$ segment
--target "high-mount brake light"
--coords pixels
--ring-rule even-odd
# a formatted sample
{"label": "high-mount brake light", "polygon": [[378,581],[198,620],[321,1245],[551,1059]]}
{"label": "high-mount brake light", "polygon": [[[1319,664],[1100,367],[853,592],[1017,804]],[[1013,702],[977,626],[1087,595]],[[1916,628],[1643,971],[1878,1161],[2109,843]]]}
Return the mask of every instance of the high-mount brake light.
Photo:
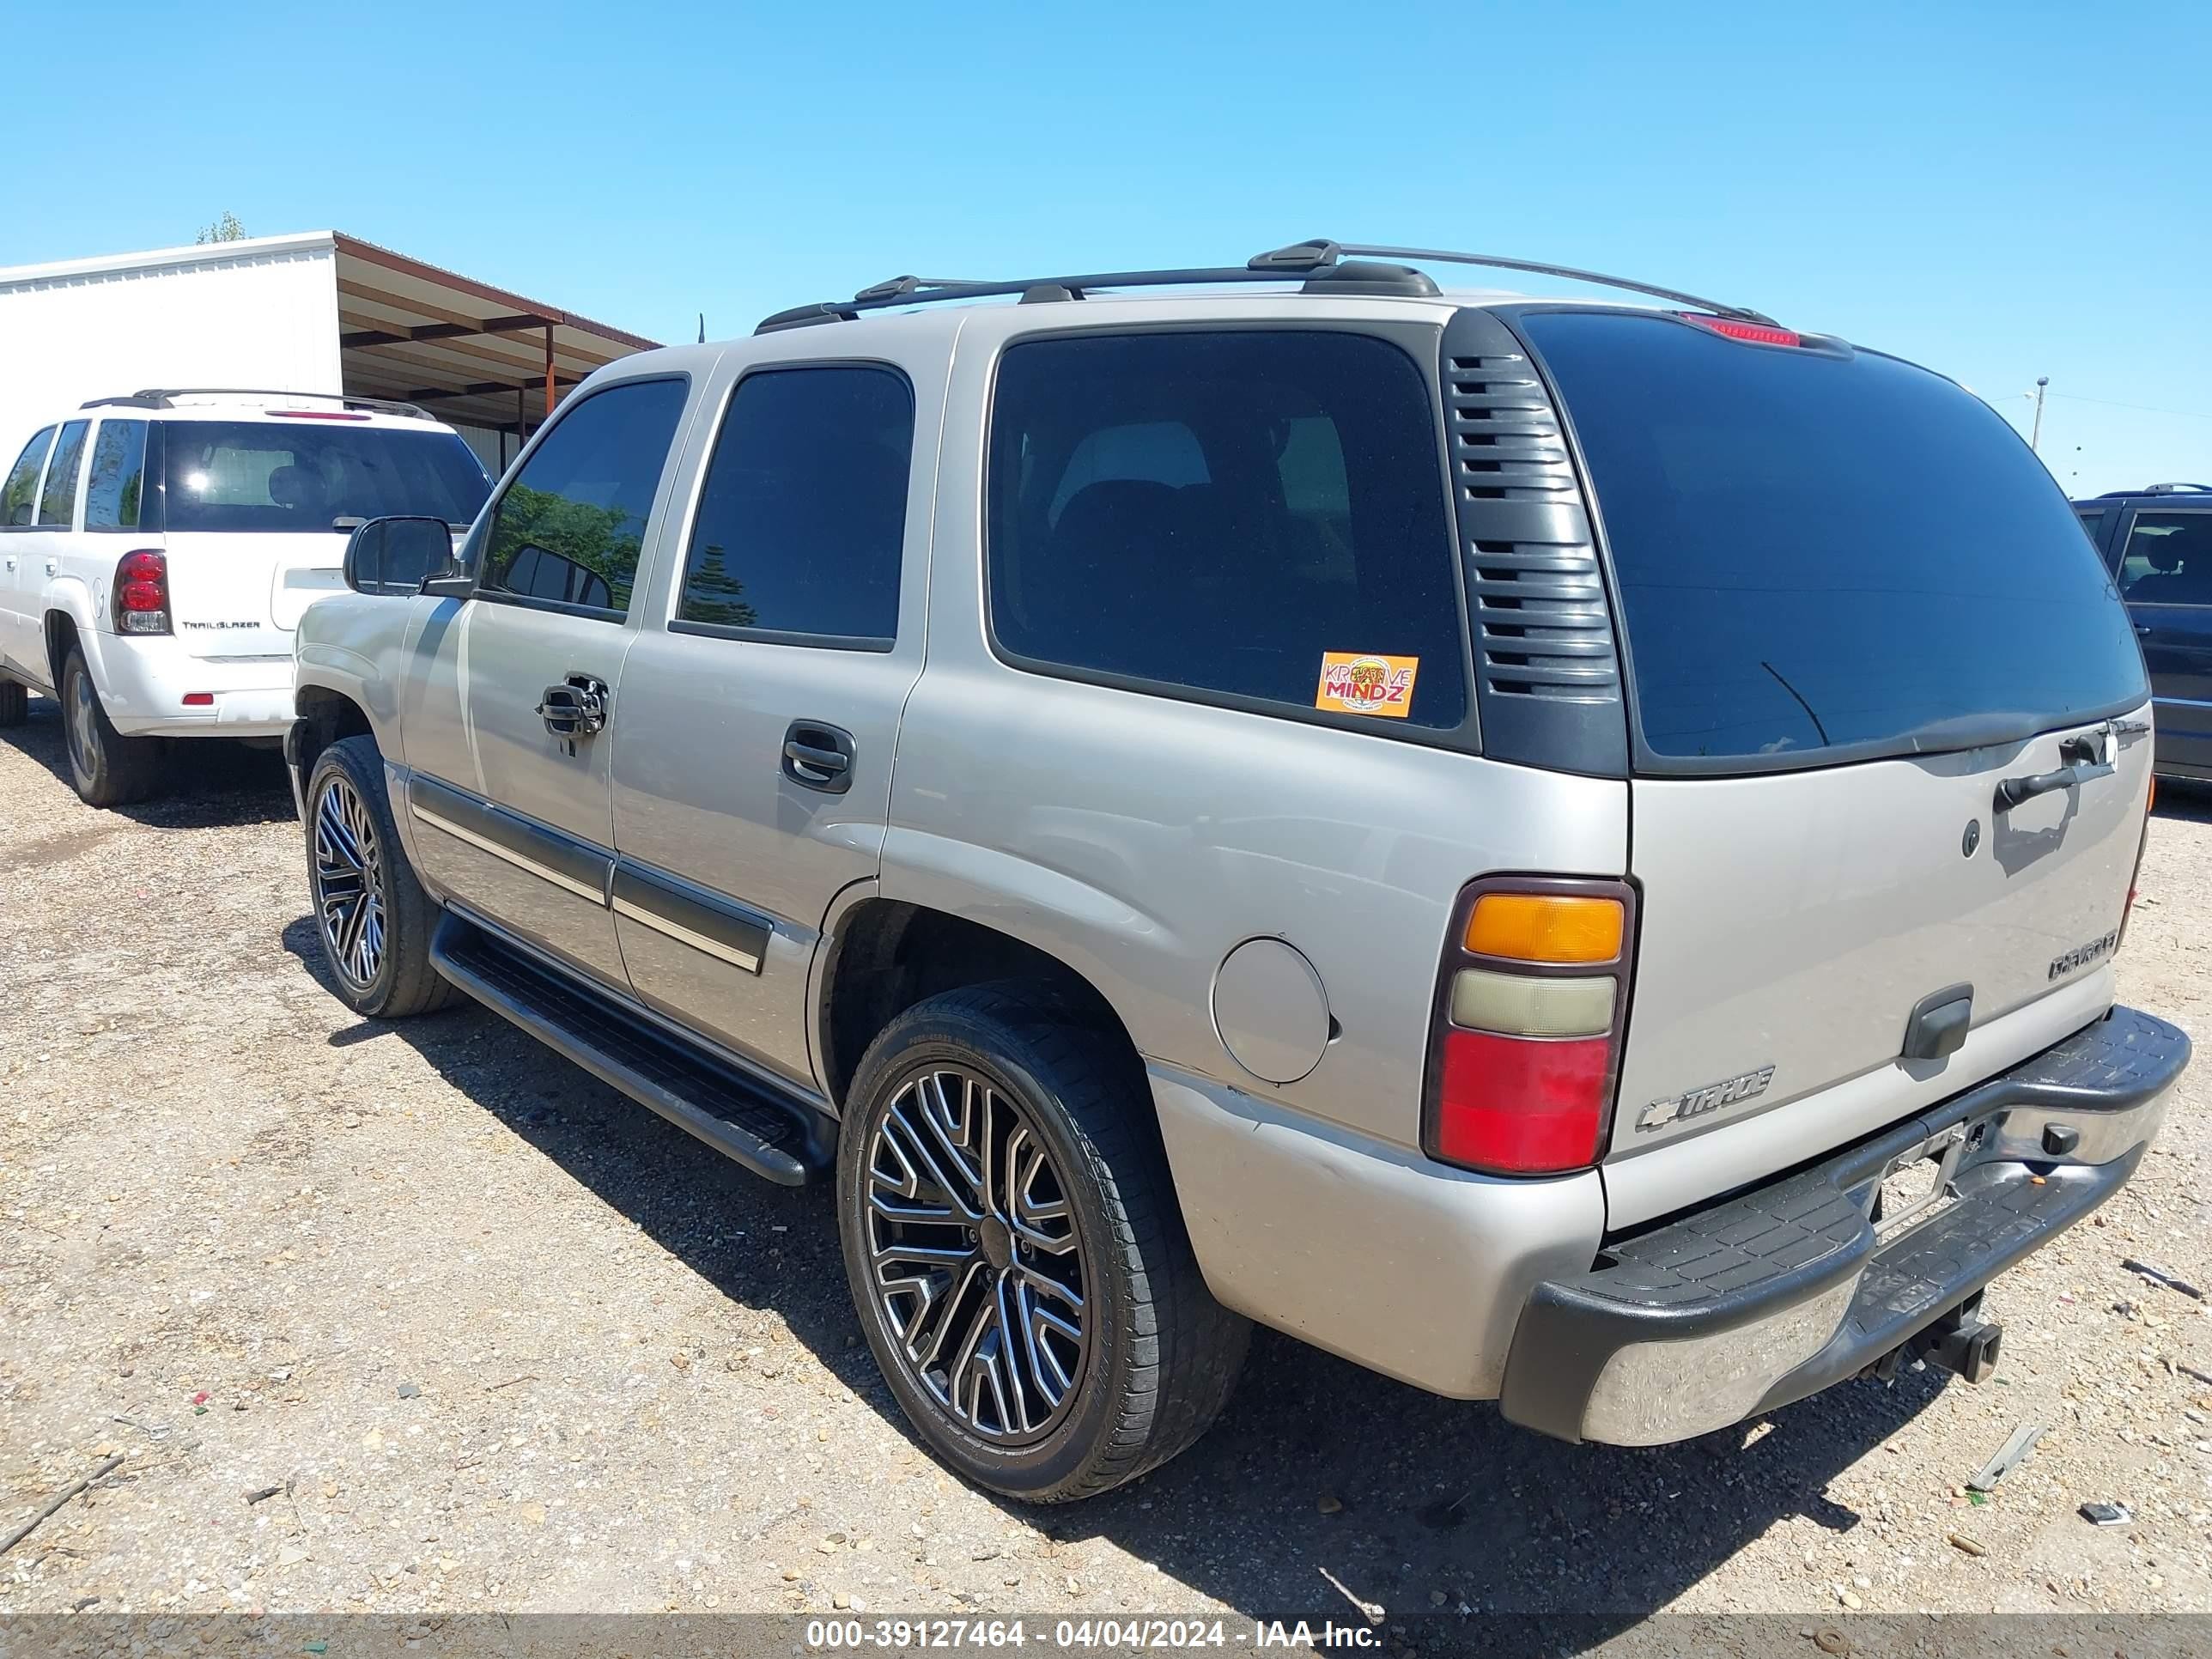
{"label": "high-mount brake light", "polygon": [[1695,325],[1736,340],[1772,346],[1796,347],[1802,343],[1801,336],[1796,332],[1777,326],[1687,313],[1676,313]]}
{"label": "high-mount brake light", "polygon": [[367,422],[372,417],[366,414],[349,411],[292,410],[270,410],[268,414],[276,417],[315,420],[353,422]]}
{"label": "high-mount brake light", "polygon": [[118,564],[113,582],[112,621],[118,634],[165,635],[173,632],[165,555],[158,550],[142,549],[125,553]]}
{"label": "high-mount brake light", "polygon": [[1604,1150],[1628,1002],[1634,892],[1618,881],[1547,878],[1487,878],[1466,888],[1455,906],[1437,986],[1430,1046],[1424,1136],[1425,1151],[1438,1160],[1489,1173],[1524,1176],[1560,1173],[1590,1167]]}

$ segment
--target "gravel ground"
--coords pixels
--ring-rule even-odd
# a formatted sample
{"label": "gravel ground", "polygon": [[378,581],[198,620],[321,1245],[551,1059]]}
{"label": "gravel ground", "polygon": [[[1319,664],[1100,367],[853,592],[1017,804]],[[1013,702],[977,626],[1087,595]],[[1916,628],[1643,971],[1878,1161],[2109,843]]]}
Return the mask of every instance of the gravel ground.
{"label": "gravel ground", "polygon": [[[2121,1269],[2134,1254],[2212,1286],[2203,1185],[2212,1063],[2188,1075],[2159,1146],[2119,1200],[1991,1290],[2008,1341],[1993,1383],[1853,1382],[1743,1431],[1650,1453],[1557,1444],[1511,1429],[1489,1407],[1432,1399],[1277,1337],[1262,1336],[1237,1397],[1209,1439],[1145,1483],[1073,1510],[1034,1510],[966,1490],[919,1449],[876,1378],[846,1301],[829,1194],[762,1184],[472,1006],[404,1025],[358,1022],[325,990],[283,769],[270,754],[198,748],[186,793],[119,815],[84,809],[66,787],[55,705],[34,700],[32,723],[0,741],[0,1534],[117,1452],[125,1462],[0,1559],[0,1612],[368,1612],[426,1619],[475,1610],[1127,1613],[1356,1620],[1350,1598],[1380,1604],[1406,1644],[1449,1649],[1483,1612],[1592,1614],[1600,1638],[1664,1611],[1787,1613],[1793,1636],[1848,1609],[2087,1613],[2212,1608],[2212,1382],[2206,1306]],[[2124,997],[2202,1033],[2212,1006],[2212,798],[2166,790],[2119,976]],[[2022,1423],[2051,1425],[2036,1454],[1977,1506],[1960,1485]],[[2127,1501],[2135,1525],[2094,1529],[2075,1512],[2085,1499]]]}

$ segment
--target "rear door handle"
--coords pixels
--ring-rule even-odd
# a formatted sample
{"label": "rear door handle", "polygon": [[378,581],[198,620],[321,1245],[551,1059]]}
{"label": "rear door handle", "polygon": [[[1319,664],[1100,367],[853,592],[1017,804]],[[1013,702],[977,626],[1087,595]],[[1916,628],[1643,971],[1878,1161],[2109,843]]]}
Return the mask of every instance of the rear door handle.
{"label": "rear door handle", "polygon": [[844,729],[818,722],[801,720],[793,722],[787,731],[781,753],[781,771],[788,780],[822,793],[842,793],[850,790],[856,746],[853,736]]}
{"label": "rear door handle", "polygon": [[2154,631],[2151,625],[2138,623],[2134,625],[2136,633],[2140,636],[2150,636]]}

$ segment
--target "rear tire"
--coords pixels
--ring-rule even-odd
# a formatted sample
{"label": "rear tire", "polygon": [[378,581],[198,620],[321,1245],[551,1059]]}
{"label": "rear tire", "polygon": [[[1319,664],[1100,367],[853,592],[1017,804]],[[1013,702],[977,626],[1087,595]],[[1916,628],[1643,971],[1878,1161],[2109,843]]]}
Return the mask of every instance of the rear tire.
{"label": "rear tire", "polygon": [[159,793],[165,783],[164,746],[159,738],[125,737],[118,732],[106,715],[81,647],[72,646],[64,661],[59,685],[71,782],[82,801],[97,808],[112,808],[144,800]]}
{"label": "rear tire", "polygon": [[0,680],[0,728],[9,728],[22,726],[27,720],[28,695],[26,688],[18,682]]}
{"label": "rear tire", "polygon": [[440,913],[412,872],[391,811],[380,754],[372,736],[355,736],[331,744],[319,757],[306,787],[306,842],[310,893],[323,950],[339,996],[356,1013],[369,1018],[397,1019],[435,1011],[451,1001],[454,989],[431,965],[428,945]]}
{"label": "rear tire", "polygon": [[971,1481],[1014,1498],[1041,1504],[1082,1499],[1131,1480],[1188,1448],[1210,1425],[1234,1389],[1252,1328],[1212,1299],[1191,1254],[1141,1066],[1125,1042],[1028,987],[1011,982],[960,989],[926,1000],[895,1019],[868,1048],[849,1092],[837,1167],[839,1223],[850,1285],[871,1349],[903,1410],[939,1457]]}

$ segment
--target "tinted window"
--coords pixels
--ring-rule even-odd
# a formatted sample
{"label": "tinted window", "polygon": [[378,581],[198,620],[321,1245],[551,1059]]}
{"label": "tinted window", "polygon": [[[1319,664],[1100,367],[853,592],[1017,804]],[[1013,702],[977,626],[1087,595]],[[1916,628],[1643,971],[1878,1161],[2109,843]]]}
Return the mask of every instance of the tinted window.
{"label": "tinted window", "polygon": [[841,367],[761,372],[740,380],[711,458],[687,556],[679,621],[779,633],[887,642],[895,635],[914,422],[912,396],[904,378],[884,368]]}
{"label": "tinted window", "polygon": [[1296,707],[1456,728],[1467,710],[1462,629],[1431,393],[1413,361],[1388,343],[1353,334],[1306,331],[1101,336],[1015,344],[1000,368],[989,459],[989,587],[993,629],[1004,649],[1040,661]]}
{"label": "tinted window", "polygon": [[37,520],[38,525],[66,527],[73,524],[76,493],[89,422],[74,421],[63,424],[41,489]]}
{"label": "tinted window", "polygon": [[480,586],[491,591],[626,614],[647,520],[687,393],[680,380],[623,383],[592,395],[565,410],[499,499],[491,524]]}
{"label": "tinted window", "polygon": [[339,518],[364,520],[389,515],[424,514],[465,525],[473,518],[489,489],[481,465],[456,434],[320,420],[231,422],[167,421],[163,434],[166,525],[169,532],[331,532]]}
{"label": "tinted window", "polygon": [[2120,575],[2123,598],[2132,603],[2173,605],[2212,605],[2212,513],[2198,511],[2138,512],[2130,527]]}
{"label": "tinted window", "polygon": [[2102,529],[2103,511],[2100,509],[2087,510],[2076,509],[2077,515],[2087,534],[2094,544],[2099,540]]}
{"label": "tinted window", "polygon": [[130,529],[140,526],[147,426],[143,421],[108,419],[102,421],[94,441],[85,506],[86,529]]}
{"label": "tinted window", "polygon": [[28,526],[32,523],[40,472],[56,429],[50,427],[39,431],[21,453],[0,490],[0,523],[11,527]]}
{"label": "tinted window", "polygon": [[2131,704],[2145,694],[2139,652],[2104,567],[2045,471],[2001,418],[1973,396],[1935,374],[1877,355],[1748,345],[1678,321],[1615,313],[1555,313],[1521,319],[1562,392],[1587,462],[1620,594],[1644,739],[1657,757],[1738,759],[1943,747],[1942,723],[1966,719],[2027,732]]}

